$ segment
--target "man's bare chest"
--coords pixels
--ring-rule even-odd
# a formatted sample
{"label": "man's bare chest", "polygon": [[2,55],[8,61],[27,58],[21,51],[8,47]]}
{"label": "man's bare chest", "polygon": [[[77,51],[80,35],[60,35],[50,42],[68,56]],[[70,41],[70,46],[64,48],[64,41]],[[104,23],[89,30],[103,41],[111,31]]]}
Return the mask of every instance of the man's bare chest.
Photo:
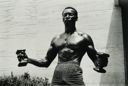
{"label": "man's bare chest", "polygon": [[56,39],[54,42],[56,46],[56,47],[61,48],[65,48],[66,47],[74,49],[78,49],[84,46],[84,37],[78,35],[76,34],[72,34],[74,35],[66,36],[68,35],[63,35]]}

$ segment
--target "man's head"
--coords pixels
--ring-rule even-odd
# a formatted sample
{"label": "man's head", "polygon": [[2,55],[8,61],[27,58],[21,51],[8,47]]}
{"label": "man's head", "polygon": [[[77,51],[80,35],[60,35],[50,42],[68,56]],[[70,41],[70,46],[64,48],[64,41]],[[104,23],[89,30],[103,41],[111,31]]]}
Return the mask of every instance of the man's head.
{"label": "man's head", "polygon": [[78,13],[76,9],[72,7],[67,7],[63,10],[62,14],[64,23],[73,21],[73,22],[77,21],[78,17]]}

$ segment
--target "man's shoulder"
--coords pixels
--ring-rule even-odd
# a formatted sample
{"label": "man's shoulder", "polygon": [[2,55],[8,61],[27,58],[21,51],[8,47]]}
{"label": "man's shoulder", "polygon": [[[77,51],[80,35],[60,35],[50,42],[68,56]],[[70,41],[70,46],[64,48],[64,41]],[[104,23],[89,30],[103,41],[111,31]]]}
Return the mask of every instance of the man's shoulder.
{"label": "man's shoulder", "polygon": [[60,38],[62,34],[61,34],[54,36],[52,39],[52,43],[54,43]]}
{"label": "man's shoulder", "polygon": [[91,36],[89,34],[81,32],[77,32],[78,34],[79,35],[83,37],[85,37],[83,38],[87,40],[91,39]]}
{"label": "man's shoulder", "polygon": [[85,42],[89,45],[91,45],[89,44],[93,45],[93,41],[91,37],[91,36],[86,33],[83,33],[79,32],[80,35],[83,36]]}
{"label": "man's shoulder", "polygon": [[52,43],[54,43],[57,38],[58,40],[59,36],[60,35],[57,35],[52,38]]}

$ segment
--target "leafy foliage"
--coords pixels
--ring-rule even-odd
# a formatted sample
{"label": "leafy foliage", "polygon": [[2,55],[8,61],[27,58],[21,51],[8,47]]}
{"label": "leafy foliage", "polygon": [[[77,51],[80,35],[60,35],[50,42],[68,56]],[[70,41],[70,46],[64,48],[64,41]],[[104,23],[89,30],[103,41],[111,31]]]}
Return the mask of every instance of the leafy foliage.
{"label": "leafy foliage", "polygon": [[22,75],[20,76],[14,76],[12,72],[11,71],[11,76],[1,76],[0,79],[0,86],[50,86],[49,80],[46,78],[42,79],[44,78],[36,77],[30,77],[30,74],[26,72]]}

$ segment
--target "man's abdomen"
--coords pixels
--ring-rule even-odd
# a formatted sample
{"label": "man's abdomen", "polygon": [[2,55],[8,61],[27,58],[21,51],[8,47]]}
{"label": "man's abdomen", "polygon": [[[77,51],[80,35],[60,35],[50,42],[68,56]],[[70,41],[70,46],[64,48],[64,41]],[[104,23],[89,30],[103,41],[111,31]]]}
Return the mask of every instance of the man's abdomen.
{"label": "man's abdomen", "polygon": [[74,50],[67,48],[62,49],[58,54],[58,57],[59,61],[63,62],[70,61],[75,60],[73,59],[78,58],[78,56],[74,51]]}

